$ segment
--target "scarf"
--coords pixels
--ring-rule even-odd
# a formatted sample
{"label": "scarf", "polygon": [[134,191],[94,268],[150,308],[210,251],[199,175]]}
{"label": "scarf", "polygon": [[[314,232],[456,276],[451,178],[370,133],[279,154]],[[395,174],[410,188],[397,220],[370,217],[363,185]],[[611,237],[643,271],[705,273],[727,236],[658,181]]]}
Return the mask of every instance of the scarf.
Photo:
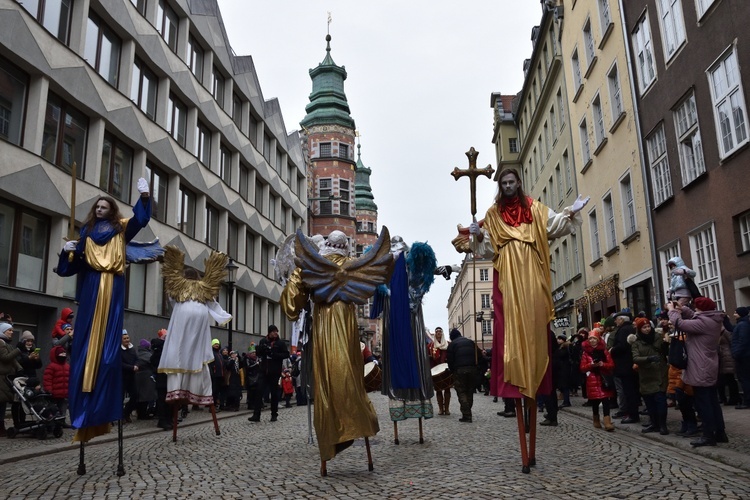
{"label": "scarf", "polygon": [[434,337],[433,344],[434,349],[446,350],[448,346],[448,342],[446,337],[444,333],[443,333],[441,341],[437,341],[437,337]]}
{"label": "scarf", "polygon": [[521,205],[519,196],[514,197],[506,200],[505,204],[498,203],[498,209],[504,222],[513,227],[517,227],[521,225],[521,223],[531,223],[533,220],[531,210],[532,199],[527,196],[527,201],[528,207],[525,208]]}

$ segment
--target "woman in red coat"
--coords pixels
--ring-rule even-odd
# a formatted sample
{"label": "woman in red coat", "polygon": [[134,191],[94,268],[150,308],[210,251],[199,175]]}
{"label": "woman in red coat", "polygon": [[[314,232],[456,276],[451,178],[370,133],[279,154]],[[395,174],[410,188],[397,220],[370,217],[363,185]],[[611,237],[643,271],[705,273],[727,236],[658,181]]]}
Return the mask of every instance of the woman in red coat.
{"label": "woman in red coat", "polygon": [[[593,424],[595,428],[602,428],[599,413],[599,404],[602,404],[604,419],[604,429],[612,432],[614,428],[610,415],[609,400],[615,397],[614,383],[612,377],[614,369],[614,363],[605,345],[601,340],[598,329],[593,329],[589,337],[582,345],[583,352],[580,367],[581,372],[586,373],[586,393],[593,412]],[[605,382],[605,378],[612,381],[611,385]]]}
{"label": "woman in red coat", "polygon": [[43,386],[45,390],[51,394],[53,400],[57,406],[60,415],[65,416],[67,412],[69,379],[70,366],[67,362],[67,352],[63,346],[58,345],[53,347],[50,353],[50,363],[45,369],[43,377]]}

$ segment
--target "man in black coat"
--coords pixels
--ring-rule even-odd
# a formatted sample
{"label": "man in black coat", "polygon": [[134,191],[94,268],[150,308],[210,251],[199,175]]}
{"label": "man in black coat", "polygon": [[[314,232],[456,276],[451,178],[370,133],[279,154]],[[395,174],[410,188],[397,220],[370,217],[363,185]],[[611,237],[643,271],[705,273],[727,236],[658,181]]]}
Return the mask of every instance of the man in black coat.
{"label": "man in black coat", "polygon": [[451,341],[447,349],[447,361],[449,369],[453,376],[453,386],[457,394],[462,415],[459,422],[472,422],[473,393],[476,387],[477,373],[477,361],[479,353],[473,341],[461,335],[459,329],[453,329],[450,333]]}
{"label": "man in black coat", "polygon": [[[277,421],[279,397],[278,382],[281,376],[283,360],[290,357],[289,351],[286,342],[279,338],[278,329],[275,325],[268,326],[268,333],[266,338],[261,339],[256,349],[258,359],[260,360],[260,371],[259,384],[262,389],[261,394],[270,387],[271,401],[271,422]],[[261,398],[257,398],[256,406],[253,416],[248,419],[251,421],[259,422],[262,402]]]}
{"label": "man in black coat", "polygon": [[623,397],[625,405],[622,409],[627,416],[620,422],[623,424],[636,423],[640,421],[638,409],[640,397],[637,374],[633,369],[633,361],[631,347],[627,340],[630,334],[635,334],[636,330],[632,323],[632,314],[625,309],[616,314],[615,323],[617,328],[614,341],[610,353],[615,365],[614,376],[621,381],[623,392]]}

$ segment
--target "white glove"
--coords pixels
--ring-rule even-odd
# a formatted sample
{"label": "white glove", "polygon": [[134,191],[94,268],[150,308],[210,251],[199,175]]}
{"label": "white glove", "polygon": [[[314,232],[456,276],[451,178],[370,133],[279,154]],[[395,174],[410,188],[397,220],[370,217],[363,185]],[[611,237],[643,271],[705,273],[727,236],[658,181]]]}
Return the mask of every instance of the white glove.
{"label": "white glove", "polygon": [[137,182],[137,187],[138,191],[142,194],[148,194],[149,192],[149,187],[148,183],[145,178],[139,178]]}
{"label": "white glove", "polygon": [[480,232],[480,228],[478,223],[476,222],[472,222],[469,227],[469,230],[470,234],[474,235],[478,235]]}
{"label": "white glove", "polygon": [[63,250],[67,252],[71,252],[75,250],[77,243],[77,241],[73,240],[66,242],[63,248]]}
{"label": "white glove", "polygon": [[584,198],[583,195],[579,195],[577,199],[574,202],[571,208],[572,213],[576,213],[583,209],[588,202],[590,201],[590,197],[588,197]]}

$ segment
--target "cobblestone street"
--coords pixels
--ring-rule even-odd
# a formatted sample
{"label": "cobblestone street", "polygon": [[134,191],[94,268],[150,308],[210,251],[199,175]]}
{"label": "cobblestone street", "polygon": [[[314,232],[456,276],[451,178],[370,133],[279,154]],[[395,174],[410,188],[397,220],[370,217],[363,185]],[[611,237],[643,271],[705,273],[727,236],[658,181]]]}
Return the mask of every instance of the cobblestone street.
{"label": "cobblestone street", "polygon": [[[371,442],[375,470],[369,473],[362,439],[328,463],[329,477],[320,477],[317,446],[308,444],[306,407],[281,408],[278,422],[270,423],[267,411],[258,425],[247,421],[248,412],[220,413],[221,436],[215,436],[208,411],[191,412],[178,431],[178,443],[171,442],[171,433],[156,429],[154,421],[135,422],[125,426],[124,477],[116,476],[117,441],[93,443],[86,448],[87,475],[77,476],[78,447],[70,444],[71,429],[61,438],[42,441],[28,437],[0,440],[0,461],[4,468],[3,498],[279,498],[290,495],[300,498],[582,498],[750,498],[750,473],[747,466],[747,438],[732,433],[735,426],[728,415],[727,431],[736,449],[724,444],[722,448],[691,450],[686,440],[673,435],[656,438],[640,435],[640,426],[619,426],[614,434],[593,428],[580,398],[573,398],[574,406],[559,413],[559,427],[539,427],[536,466],[529,475],[521,473],[516,421],[495,415],[503,406],[480,394],[475,397],[473,424],[460,423],[456,407],[450,416],[438,416],[424,422],[425,444],[418,444],[418,422],[410,420],[399,425],[400,446],[393,443],[393,426],[387,416],[388,399],[380,394],[372,394],[382,431]],[[749,413],[731,409],[738,414],[744,419]]]}

